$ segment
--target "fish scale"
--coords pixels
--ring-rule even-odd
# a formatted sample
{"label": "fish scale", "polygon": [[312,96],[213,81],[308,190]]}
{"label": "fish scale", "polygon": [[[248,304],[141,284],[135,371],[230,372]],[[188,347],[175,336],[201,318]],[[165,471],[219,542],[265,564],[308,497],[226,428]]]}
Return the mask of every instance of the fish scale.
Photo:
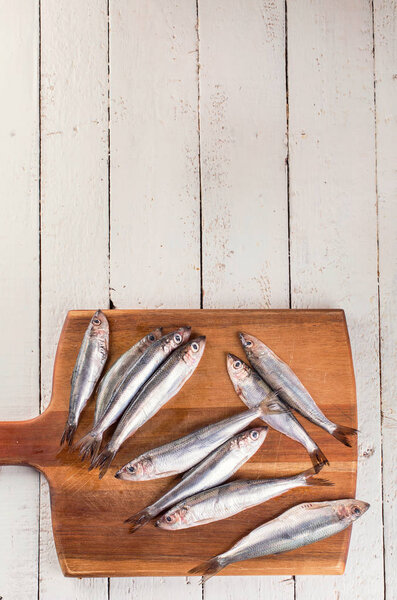
{"label": "fish scale", "polygon": [[65,442],[71,444],[79,421],[80,415],[93,393],[108,357],[109,337],[109,325],[105,315],[99,310],[94,313],[86,330],[79,352],[72,375],[68,417],[64,432],[61,439],[61,445]]}
{"label": "fish scale", "polygon": [[112,394],[121,383],[127,375],[130,369],[134,367],[137,362],[141,357],[148,347],[162,337],[162,328],[160,327],[155,329],[145,336],[119,357],[108,371],[101,381],[98,387],[94,420],[94,425],[97,423],[106,410],[112,398]]}
{"label": "fish scale", "polygon": [[93,458],[90,468],[93,468],[96,458],[96,453],[100,446],[104,432],[114,423],[115,423],[127,408],[140,389],[160,365],[164,362],[174,349],[179,347],[190,338],[191,327],[181,327],[175,331],[162,337],[147,348],[137,362],[129,369],[127,374],[117,388],[102,415],[91,430],[78,442],[77,446],[83,458],[91,454]]}
{"label": "fish scale", "polygon": [[230,517],[242,511],[256,506],[297,487],[314,485],[323,486],[333,485],[326,480],[313,477],[323,467],[318,466],[293,476],[271,479],[245,480],[239,480],[224,484],[188,497],[182,502],[174,506],[158,521],[157,525],[164,529],[183,529],[201,525]]}
{"label": "fish scale", "polygon": [[[228,354],[227,359],[227,369],[236,392],[242,401],[250,408],[257,406],[267,397],[272,390],[261,378],[258,374],[239,358],[232,354]],[[276,430],[303,445],[309,454],[312,461],[313,465],[329,463],[325,455],[296,418],[286,403],[279,399],[275,399],[274,403],[279,405],[280,409],[279,414],[266,413],[262,418],[266,423]]]}
{"label": "fish scale", "polygon": [[255,529],[236,543],[229,550],[190,570],[191,575],[204,574],[204,582],[231,563],[289,551],[321,540],[331,536],[345,529],[367,511],[369,504],[359,500],[349,499],[331,501],[306,503],[295,506],[273,519]]}
{"label": "fish scale", "polygon": [[154,503],[140,512],[126,520],[132,525],[131,531],[135,531],[143,525],[180,500],[197,492],[220,484],[230,477],[256,452],[263,443],[266,438],[268,427],[259,427],[240,433],[227,441],[213,452],[199,464],[194,467],[183,477],[181,481]]}
{"label": "fish scale", "polygon": [[250,363],[266,383],[293,409],[309,420],[329,433],[346,446],[351,446],[347,436],[357,434],[357,429],[337,424],[329,420],[320,409],[293,370],[259,339],[247,333],[240,333],[239,336],[244,350]]}
{"label": "fish scale", "polygon": [[117,478],[134,481],[154,479],[171,475],[175,475],[189,470],[202,460],[215,449],[233,436],[247,427],[257,418],[261,418],[265,412],[269,411],[269,400],[275,399],[272,393],[261,405],[203,427],[183,437],[148,451],[123,466],[116,474]]}
{"label": "fish scale", "polygon": [[101,469],[100,478],[104,475],[121,445],[129,437],[156,413],[167,402],[176,395],[183,385],[191,376],[198,365],[205,348],[205,337],[201,336],[174,351],[165,362],[161,365],[144,385],[122,417],[111,439],[93,464],[94,468],[96,465]]}

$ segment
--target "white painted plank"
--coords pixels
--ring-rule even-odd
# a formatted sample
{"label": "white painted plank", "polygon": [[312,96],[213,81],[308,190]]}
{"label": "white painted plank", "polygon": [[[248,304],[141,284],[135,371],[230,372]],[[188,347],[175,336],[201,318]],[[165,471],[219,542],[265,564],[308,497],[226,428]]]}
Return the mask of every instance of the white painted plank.
{"label": "white painted plank", "polygon": [[111,249],[111,297],[116,307],[186,308],[199,306],[200,282],[198,151],[197,119],[196,12],[194,0],[177,3],[173,0],[141,2],[137,0],[115,0],[110,3],[111,16]]}
{"label": "white painted plank", "polygon": [[200,104],[203,222],[203,271],[204,303],[206,308],[288,307],[288,229],[286,187],[286,132],[284,10],[284,1],[236,0],[229,2],[201,0],[199,4],[200,64]]}
{"label": "white painted plank", "polygon": [[[375,147],[371,10],[370,3],[358,0],[347,3],[340,0],[312,2],[308,0],[288,0],[288,63],[290,138],[291,287],[293,308],[336,307],[345,309],[351,339],[357,386],[359,428],[359,457],[357,497],[370,502],[372,507],[365,517],[354,525],[347,567],[345,576],[325,577],[321,579],[321,598],[372,600],[383,596],[382,517],[380,486],[380,453],[377,282],[377,236],[375,174]],[[296,598],[304,600],[317,599],[319,592],[311,577],[297,577]]]}
{"label": "white painted plank", "polygon": [[[284,26],[284,1],[262,2],[257,0],[228,2],[201,0],[199,4],[200,66],[200,102],[203,234],[203,270],[204,308],[288,307],[288,237],[286,160],[286,108]],[[218,577],[205,584],[205,600],[269,597],[273,600],[293,598],[294,588],[292,577]]]}
{"label": "white painted plank", "polygon": [[[2,167],[0,182],[1,211],[0,228],[0,277],[1,287],[0,310],[2,317],[2,342],[0,348],[0,363],[2,367],[2,381],[0,395],[0,420],[22,420],[35,416],[39,410],[39,257],[38,221],[39,209],[38,176],[39,168],[39,123],[38,100],[39,10],[37,1],[23,0],[19,4],[1,0],[0,5],[0,62],[1,66],[0,123],[0,163]],[[27,468],[4,467],[0,472],[0,594],[7,600],[18,600],[22,597],[31,600],[37,598],[39,481],[37,473]]]}
{"label": "white painted plank", "polygon": [[[200,225],[197,116],[196,7],[194,0],[178,4],[171,0],[145,2],[121,0],[110,2],[111,41],[110,46],[111,102],[111,288],[112,300],[117,308],[190,307],[200,307]],[[153,600],[201,599],[201,587],[197,584],[199,578],[111,578],[109,598],[149,598]]]}
{"label": "white painted plank", "polygon": [[381,358],[382,371],[383,447],[384,530],[385,583],[386,597],[391,600],[397,597],[397,573],[395,568],[397,557],[397,526],[396,503],[397,477],[397,412],[395,403],[397,388],[395,373],[397,361],[397,306],[395,301],[397,292],[397,182],[396,157],[397,121],[397,2],[374,0],[374,13],[377,138],[377,172],[379,215],[379,256],[380,290]]}
{"label": "white painted plank", "polygon": [[202,600],[200,581],[199,577],[140,577],[138,578],[111,578],[110,583],[110,600]]}
{"label": "white painted plank", "polygon": [[[70,1],[41,0],[42,110],[42,408],[46,407],[50,400],[53,363],[59,335],[67,309],[108,307],[108,241],[107,138],[108,119],[107,110],[107,0]],[[104,600],[107,596],[107,579],[64,579],[56,555],[53,541],[47,483],[43,481],[41,489],[40,580],[40,600],[59,600]]]}

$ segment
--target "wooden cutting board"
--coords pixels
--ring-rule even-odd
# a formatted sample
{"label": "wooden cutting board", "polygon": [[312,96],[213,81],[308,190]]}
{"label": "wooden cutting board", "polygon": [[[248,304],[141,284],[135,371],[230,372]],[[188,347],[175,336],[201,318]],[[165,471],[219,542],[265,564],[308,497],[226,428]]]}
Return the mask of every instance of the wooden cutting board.
{"label": "wooden cutting board", "polygon": [[[67,416],[71,376],[83,335],[93,311],[72,311],[68,313],[62,331],[55,360],[51,403],[43,414],[29,421],[0,423],[0,464],[31,465],[43,473],[49,482],[54,536],[61,568],[65,576],[166,576],[185,575],[193,566],[225,550],[251,530],[297,503],[355,496],[357,460],[357,445],[347,448],[321,429],[298,417],[331,462],[320,475],[334,482],[334,487],[310,487],[297,489],[227,520],[187,530],[170,532],[147,525],[131,536],[123,520],[151,503],[170,487],[178,478],[132,483],[115,479],[112,474],[130,459],[149,449],[182,436],[206,424],[239,412],[245,408],[235,393],[226,370],[226,353],[231,352],[245,359],[237,334],[240,329],[259,337],[293,368],[321,408],[330,419],[348,426],[357,427],[354,373],[348,333],[343,310],[105,310],[110,326],[110,350],[107,368],[134,343],[155,327],[162,325],[167,332],[184,323],[192,326],[192,335],[207,335],[206,351],[197,370],[178,395],[124,444],[107,475],[100,482],[97,471],[88,472],[87,465],[80,462],[76,453],[60,450],[59,443]],[[333,537],[288,553],[234,564],[222,571],[222,575],[306,574],[340,574],[344,571],[350,539],[350,528]],[[312,466],[304,448],[271,429],[267,439],[255,456],[236,474],[235,478],[274,477],[293,474]],[[93,400],[84,412],[75,440],[87,432],[93,419],[94,405]]]}

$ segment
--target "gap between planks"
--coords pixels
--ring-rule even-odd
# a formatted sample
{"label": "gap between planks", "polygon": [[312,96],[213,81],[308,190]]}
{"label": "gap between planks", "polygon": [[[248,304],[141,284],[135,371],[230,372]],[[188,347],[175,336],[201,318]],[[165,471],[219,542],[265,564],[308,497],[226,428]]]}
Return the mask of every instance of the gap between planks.
{"label": "gap between planks", "polygon": [[383,567],[383,598],[386,599],[387,590],[386,579],[385,538],[385,528],[384,501],[385,497],[384,488],[383,459],[383,415],[382,378],[382,347],[381,324],[381,301],[380,278],[380,253],[379,230],[379,204],[378,181],[378,146],[377,123],[376,57],[375,34],[375,15],[374,0],[371,0],[372,49],[373,61],[373,98],[374,120],[374,153],[376,208],[376,248],[377,254],[376,258],[377,262],[377,300],[378,322],[379,384],[380,418],[380,464],[381,492],[382,508],[381,512],[382,520],[382,537]]}
{"label": "gap between planks", "polygon": [[[39,221],[38,225],[39,229],[38,243],[39,279],[39,322],[38,359],[38,413],[41,414],[41,406],[42,402],[41,391],[42,380],[41,373],[41,365],[42,343],[41,335],[42,327],[41,307],[42,293],[42,248],[41,239],[42,235],[41,186],[41,169],[42,165],[41,154],[42,145],[41,138],[42,129],[41,114],[41,87],[42,75],[41,68],[42,64],[41,57],[41,0],[38,0],[38,94],[38,132],[39,140],[38,163],[38,195],[39,213],[38,217]],[[42,477],[41,473],[38,473],[38,520],[37,543],[37,600],[40,600],[40,547],[41,525],[41,497]]]}

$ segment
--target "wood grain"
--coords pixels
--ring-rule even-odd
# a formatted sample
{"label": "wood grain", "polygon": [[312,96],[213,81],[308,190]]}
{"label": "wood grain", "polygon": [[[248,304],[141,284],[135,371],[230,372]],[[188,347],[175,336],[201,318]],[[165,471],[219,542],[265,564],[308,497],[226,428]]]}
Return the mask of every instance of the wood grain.
{"label": "wood grain", "polygon": [[[53,362],[62,322],[68,309],[84,306],[108,306],[109,290],[108,227],[108,185],[107,4],[106,0],[41,0],[41,7],[41,244],[41,409],[45,410],[50,401]],[[107,600],[107,581],[73,580],[65,581],[59,568],[52,534],[50,500],[47,482],[42,477],[40,508],[39,600],[71,600]]]}
{"label": "wood grain", "polygon": [[[119,0],[110,2],[111,110],[111,193],[110,280],[112,301],[117,308],[125,306],[125,297],[128,306],[158,308],[189,308],[198,306],[197,297],[200,293],[200,220],[198,158],[199,153],[197,125],[196,0],[186,0],[179,4],[172,0],[155,1]],[[180,293],[183,287],[190,293]]]}
{"label": "wood grain", "polygon": [[[379,410],[378,302],[376,246],[377,230],[374,142],[374,103],[373,50],[371,4],[364,1],[322,0],[314,3],[309,0],[288,0],[288,82],[289,86],[291,299],[293,308],[337,306],[345,310],[349,329],[356,373],[359,421],[359,460],[357,496],[372,504],[366,521],[353,529],[350,559],[344,578],[327,578],[321,583],[324,598],[372,600],[383,596],[382,516],[381,483],[381,444]],[[297,578],[297,599],[316,600],[319,593],[311,578]],[[369,556],[363,561],[363,547]]]}
{"label": "wood grain", "polygon": [[397,412],[396,408],[397,384],[395,373],[397,361],[397,306],[395,300],[397,292],[397,234],[396,230],[397,216],[397,186],[395,152],[395,142],[397,138],[397,120],[396,116],[397,98],[397,3],[384,0],[374,0],[374,30],[375,52],[377,153],[377,174],[379,237],[380,330],[381,336],[381,393],[382,439],[384,539],[385,597],[390,600],[397,598],[397,571],[395,567],[397,558],[397,520],[396,501],[397,479]]}
{"label": "wood grain", "polygon": [[[200,147],[202,194],[202,283],[204,308],[285,308],[289,307],[287,179],[285,48],[285,1],[241,0],[199,0],[198,6],[200,105]],[[251,598],[266,597],[276,600],[294,600],[293,580],[284,576],[214,578],[204,584],[205,600],[240,600],[242,585],[246,596]]]}
{"label": "wood grain", "polygon": [[[0,184],[0,277],[1,285],[0,310],[2,317],[2,342],[0,346],[1,379],[0,402],[0,419],[26,419],[39,413],[39,233],[38,229],[39,209],[39,151],[38,69],[39,51],[39,0],[23,0],[14,3],[0,0],[0,61],[1,65],[0,156],[1,171]],[[21,580],[23,589],[23,597],[27,600],[37,600],[37,592],[39,505],[39,485],[37,473],[11,467],[0,472],[0,595],[7,600],[18,600],[21,596]]]}
{"label": "wood grain", "polygon": [[[324,474],[336,484],[326,489],[313,487],[292,492],[230,519],[191,531],[183,530],[174,534],[148,526],[131,536],[123,522],[126,517],[144,507],[170,486],[172,480],[162,479],[151,482],[133,484],[114,479],[110,473],[101,481],[80,462],[75,454],[59,449],[59,440],[66,420],[71,374],[83,335],[92,311],[71,311],[67,316],[58,347],[55,363],[52,400],[44,414],[29,422],[0,423],[0,464],[30,464],[45,474],[50,486],[54,536],[62,571],[69,576],[183,575],[198,562],[229,547],[232,542],[263,522],[300,501],[354,497],[356,476],[356,447],[349,449],[321,430],[310,424],[304,424],[332,463]],[[117,456],[113,470],[148,448],[174,439],[208,423],[237,412],[243,408],[229,381],[225,366],[225,353],[229,351],[242,355],[236,333],[243,327],[264,340],[285,360],[289,363],[330,418],[350,426],[356,426],[355,383],[348,336],[343,311],[254,311],[199,311],[122,311],[105,311],[111,327],[110,364],[137,339],[147,331],[160,324],[170,329],[182,323],[191,323],[194,333],[207,335],[206,352],[194,376],[177,396],[127,442]],[[226,569],[224,574],[343,573],[350,537],[348,530],[328,540],[289,553],[234,565]],[[291,474],[307,468],[310,462],[304,449],[272,430],[264,448],[239,471],[239,477],[273,476]],[[78,432],[82,436],[90,426],[94,408],[92,404],[84,413]]]}
{"label": "wood grain", "polygon": [[259,0],[233,0],[226,3],[222,0],[200,0],[199,5],[200,64],[200,122],[203,232],[202,239],[203,269],[203,305],[207,308],[284,308],[288,307],[288,220],[287,215],[286,136],[284,25],[284,1],[266,2]]}
{"label": "wood grain", "polygon": [[[197,61],[196,1],[152,0],[109,0],[110,34],[109,38],[111,131],[110,146],[110,293],[115,308],[200,308],[200,210]],[[158,578],[140,577],[135,579],[119,578],[110,581],[109,600],[133,598],[201,600],[203,594],[196,578],[169,578],[165,581]]]}

